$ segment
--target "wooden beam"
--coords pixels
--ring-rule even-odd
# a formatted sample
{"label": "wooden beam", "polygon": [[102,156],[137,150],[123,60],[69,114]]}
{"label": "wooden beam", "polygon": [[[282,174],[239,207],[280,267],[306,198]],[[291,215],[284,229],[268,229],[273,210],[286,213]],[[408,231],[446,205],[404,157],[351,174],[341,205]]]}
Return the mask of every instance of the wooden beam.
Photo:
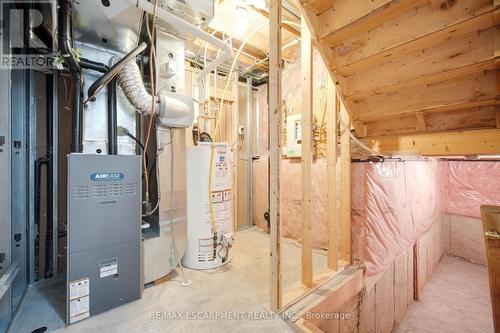
{"label": "wooden beam", "polygon": [[[303,17],[307,24],[313,40],[314,44],[317,48],[322,60],[326,66],[330,76],[335,84],[337,94],[342,102],[345,106],[350,119],[355,120],[355,111],[354,113],[355,105],[350,101],[344,100],[342,90],[342,86],[344,82],[344,78],[337,75],[332,71],[331,65],[333,60],[330,47],[328,47],[325,43],[318,39],[317,33],[318,29],[318,18],[313,8],[305,1],[301,1],[301,5],[299,8]],[[357,133],[361,132],[361,129],[357,128],[354,122],[355,129]]]}
{"label": "wooden beam", "polygon": [[429,113],[463,109],[474,107],[498,104],[495,82],[496,82],[496,75],[495,71],[488,71],[490,72],[473,74],[462,78],[458,81],[453,79],[432,84],[413,87],[411,90],[402,88],[396,92],[367,97],[355,102],[359,111],[358,115],[359,119],[366,122],[378,120],[391,117],[412,114],[420,111]]}
{"label": "wooden beam", "polygon": [[424,84],[428,84],[468,75],[479,72],[494,69],[495,64],[494,55],[494,27],[484,31],[469,33],[459,37],[445,41],[432,47],[414,52],[398,59],[380,64],[355,73],[347,77],[348,90],[345,90],[347,99],[359,99],[367,96],[391,92],[403,88]]}
{"label": "wooden beam", "polygon": [[[365,87],[371,90],[358,91],[356,85],[349,82],[349,87],[356,90],[345,96],[346,100],[353,101],[376,95],[391,93],[404,88],[408,89],[409,88],[415,86],[427,84],[431,84],[452,79],[456,79],[476,73],[490,71],[495,68],[495,60],[492,58],[491,60],[481,61],[468,65],[440,72],[426,76],[420,76],[414,79],[403,81],[394,81],[386,86],[378,87],[375,84],[371,87]],[[380,77],[384,76],[380,73]],[[386,77],[384,80],[389,78]]]}
{"label": "wooden beam", "polygon": [[301,186],[302,198],[301,202],[302,232],[301,281],[304,286],[309,287],[313,287],[312,246],[312,232],[311,228],[312,220],[312,169],[313,147],[313,105],[312,92],[313,88],[312,81],[312,42],[310,32],[303,18],[301,21],[301,63],[302,85],[302,125],[301,148],[301,171],[302,182]]}
{"label": "wooden beam", "polygon": [[319,16],[320,38],[324,39],[329,45],[334,45],[353,36],[373,29],[394,17],[399,15],[404,12],[421,5],[426,2],[423,0],[377,0],[368,2],[346,1],[337,1],[330,10],[328,10]]}
{"label": "wooden beam", "polygon": [[[415,8],[393,19],[385,18],[385,11],[379,24],[370,29],[365,29],[351,38],[343,40],[332,44],[335,58],[339,58],[340,64],[337,66],[341,67],[395,46],[410,42],[444,28],[470,18],[486,13],[492,9],[491,0],[460,0],[445,9],[437,8],[427,1],[426,5]],[[323,39],[326,43],[329,40]]]}
{"label": "wooden beam", "polygon": [[417,124],[417,118],[415,114],[406,116],[396,116],[392,118],[385,118],[381,120],[366,123],[368,137],[388,135],[407,134],[413,134],[418,132],[418,126],[425,132],[440,132],[452,130],[456,131],[458,130],[495,128],[495,106],[488,106],[484,107],[478,107],[460,110],[456,110],[443,112],[421,113],[425,118],[425,131],[422,125]]}
{"label": "wooden beam", "polygon": [[[282,26],[282,28],[299,37],[301,36],[301,33],[297,29],[290,25],[285,23],[283,23]],[[269,19],[269,14],[266,10],[258,8],[253,5],[249,5],[248,7],[252,10],[264,17],[268,19]],[[287,19],[287,17],[284,17],[284,19]],[[295,23],[299,23],[298,21]],[[296,20],[292,21],[295,22],[295,21]]]}
{"label": "wooden beam", "polygon": [[500,128],[500,111],[496,111],[496,128]]}
{"label": "wooden beam", "polygon": [[338,100],[335,91],[335,87],[332,79],[328,76],[326,90],[327,88],[327,146],[327,235],[327,266],[328,268],[336,271],[338,267],[337,242],[337,184],[337,175],[336,171],[337,157],[337,147],[338,139],[337,135],[338,131],[337,122],[337,110]]}
{"label": "wooden beam", "polygon": [[[382,47],[377,47],[374,49],[361,49],[356,53],[349,53],[349,55],[338,56],[334,48],[333,57],[336,59],[332,69],[336,72],[342,75],[348,75],[367,67],[396,59],[402,56],[416,51],[442,42],[448,39],[457,37],[467,33],[486,29],[492,26],[492,15],[490,10],[480,15],[465,19],[437,30],[415,37]],[[421,20],[425,23],[421,16]]]}
{"label": "wooden beam", "polygon": [[279,183],[281,148],[280,150],[281,122],[282,87],[281,48],[281,29],[282,7],[281,0],[270,1],[269,34],[270,45],[269,64],[269,130],[270,188],[269,192],[270,198],[270,257],[270,306],[273,311],[279,311],[282,306],[282,268],[281,235],[280,200],[280,187]]}
{"label": "wooden beam", "polygon": [[315,12],[319,15],[321,14],[332,7],[332,0],[311,0],[307,2],[314,8]]}
{"label": "wooden beam", "polygon": [[[349,133],[351,128],[344,128],[342,126],[341,135],[341,146],[340,150],[341,160],[341,222],[342,256],[343,261],[348,265],[351,263],[351,145]],[[340,115],[343,124],[349,125],[350,121],[345,108],[341,104]]]}
{"label": "wooden beam", "polygon": [[402,154],[430,156],[463,155],[486,154],[500,154],[500,129],[485,129],[483,130],[455,131],[450,132],[389,136],[375,137],[371,137],[364,140],[367,145],[372,149],[382,154]]}

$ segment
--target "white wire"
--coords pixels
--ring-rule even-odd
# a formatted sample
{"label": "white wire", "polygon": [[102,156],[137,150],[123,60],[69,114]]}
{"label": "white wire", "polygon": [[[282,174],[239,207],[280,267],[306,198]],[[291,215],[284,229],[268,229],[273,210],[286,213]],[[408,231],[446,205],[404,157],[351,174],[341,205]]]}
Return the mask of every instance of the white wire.
{"label": "white wire", "polygon": [[373,155],[379,156],[383,156],[385,158],[389,158],[392,156],[381,154],[381,153],[371,149],[363,143],[351,133],[350,128],[347,124],[344,123],[341,117],[339,117],[339,119],[344,131],[348,131],[347,132],[351,139],[357,143],[360,147],[369,152]]}

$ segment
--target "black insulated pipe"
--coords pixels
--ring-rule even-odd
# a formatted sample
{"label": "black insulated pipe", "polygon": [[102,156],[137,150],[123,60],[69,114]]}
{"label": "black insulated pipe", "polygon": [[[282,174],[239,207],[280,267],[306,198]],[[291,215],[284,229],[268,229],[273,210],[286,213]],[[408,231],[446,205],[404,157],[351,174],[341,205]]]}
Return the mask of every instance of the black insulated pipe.
{"label": "black insulated pipe", "polygon": [[72,24],[73,9],[72,6],[72,0],[63,0],[59,1],[60,7],[58,13],[58,25],[59,29],[58,34],[58,38],[59,50],[74,78],[75,90],[74,102],[73,105],[74,111],[72,127],[72,137],[71,152],[80,153],[83,151],[82,137],[83,121],[83,84],[80,64],[78,62],[73,53]]}
{"label": "black insulated pipe", "polygon": [[107,87],[107,103],[108,137],[108,155],[118,155],[117,142],[117,99],[116,97],[117,83],[116,79],[112,79]]}

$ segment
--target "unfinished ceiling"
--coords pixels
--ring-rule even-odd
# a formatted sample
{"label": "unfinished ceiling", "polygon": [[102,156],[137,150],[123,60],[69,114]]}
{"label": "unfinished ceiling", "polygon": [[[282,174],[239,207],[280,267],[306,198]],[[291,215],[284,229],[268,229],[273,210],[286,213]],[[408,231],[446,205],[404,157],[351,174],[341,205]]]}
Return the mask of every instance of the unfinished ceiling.
{"label": "unfinished ceiling", "polygon": [[[335,81],[359,137],[393,136],[397,138],[409,134],[477,129],[491,129],[500,127],[500,118],[498,93],[499,81],[496,69],[498,52],[499,31],[496,25],[499,15],[499,0],[383,0],[361,1],[339,0],[301,0],[301,10],[312,32],[313,37]],[[490,130],[475,139],[481,140],[499,132]],[[500,148],[490,143],[490,151]],[[481,148],[477,153],[485,152]]]}

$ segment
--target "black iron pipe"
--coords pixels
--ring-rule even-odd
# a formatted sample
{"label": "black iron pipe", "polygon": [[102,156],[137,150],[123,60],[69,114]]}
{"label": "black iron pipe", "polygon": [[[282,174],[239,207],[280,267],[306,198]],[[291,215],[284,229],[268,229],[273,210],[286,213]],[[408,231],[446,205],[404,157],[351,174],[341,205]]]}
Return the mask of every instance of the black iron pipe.
{"label": "black iron pipe", "polygon": [[[53,130],[54,132],[53,123],[54,110],[53,95],[53,81],[57,79],[57,75],[46,75],[46,96],[47,100],[46,117],[46,139],[47,143],[46,156],[46,178],[47,182],[46,186],[47,220],[46,244],[51,244],[54,242],[53,225],[52,223],[54,214],[53,209]],[[46,274],[51,271],[54,264],[52,261],[52,246],[49,246],[45,252],[45,260],[46,266],[45,270]]]}
{"label": "black iron pipe", "polygon": [[105,64],[97,62],[84,58],[80,58],[80,64],[82,68],[87,69],[93,70],[101,73],[105,73],[109,70],[109,66],[105,65]]}
{"label": "black iron pipe", "polygon": [[107,87],[107,117],[108,123],[107,127],[108,137],[108,155],[115,155],[118,153],[117,144],[117,99],[116,97],[117,83],[116,79],[112,79]]}
{"label": "black iron pipe", "polygon": [[72,152],[81,153],[83,150],[82,138],[83,112],[83,77],[81,73],[81,67],[73,53],[72,24],[73,9],[72,6],[72,0],[61,0],[59,3],[60,7],[58,13],[58,25],[59,29],[58,34],[58,41],[60,53],[72,74],[74,78],[75,89],[74,104],[73,102],[74,113],[72,127],[72,139],[71,150]]}

